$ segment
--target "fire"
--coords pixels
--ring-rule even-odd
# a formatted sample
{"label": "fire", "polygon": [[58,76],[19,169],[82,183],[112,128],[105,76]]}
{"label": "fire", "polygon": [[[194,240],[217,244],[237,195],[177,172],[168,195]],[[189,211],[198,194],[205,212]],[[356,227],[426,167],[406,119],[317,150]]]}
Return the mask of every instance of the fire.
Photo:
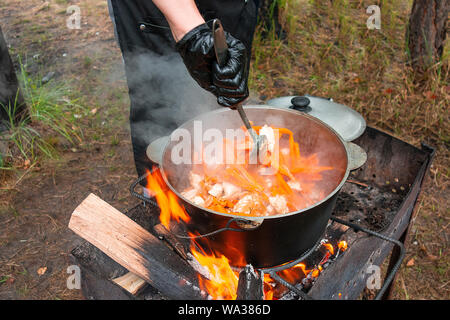
{"label": "fire", "polygon": [[344,239],[342,242],[341,240],[338,244],[338,248],[342,251],[343,251],[347,250],[348,246],[347,242]]}
{"label": "fire", "polygon": [[182,192],[183,197],[198,205],[217,212],[239,215],[264,216],[280,214],[301,210],[323,199],[329,191],[330,186],[321,184],[323,172],[335,169],[334,167],[321,165],[318,154],[301,154],[299,144],[295,141],[293,132],[285,128],[253,126],[257,133],[268,137],[268,150],[263,162],[258,164],[252,163],[250,155],[253,143],[246,130],[242,130],[246,134],[245,138],[235,141],[224,139],[223,144],[223,154],[228,155],[226,161],[220,157],[217,158],[205,149],[194,155],[196,159],[204,159],[200,165],[194,165],[190,173],[191,186]]}
{"label": "fire", "polygon": [[[208,254],[200,244],[193,241],[191,245],[191,253],[199,263],[208,270],[209,275],[208,279],[200,275],[198,276],[200,288],[208,293],[213,299],[224,300],[235,300],[237,296],[237,290],[239,278],[239,273],[231,268],[231,264],[229,259],[223,255],[212,250]],[[190,218],[183,206],[179,203],[176,195],[168,188],[163,179],[159,170],[155,169],[153,172],[148,174],[147,181],[147,187],[155,198],[160,208],[160,222],[169,229],[171,220],[179,222],[182,221],[188,223]],[[310,275],[313,279],[318,277],[323,270],[322,266],[331,256],[347,250],[348,246],[347,242],[343,240],[337,244],[337,252],[333,245],[327,242],[323,242],[322,245],[327,251],[321,262],[314,268],[308,269],[305,263],[301,262],[290,268],[279,272],[279,275],[291,283],[297,283],[302,279]],[[277,283],[268,274],[264,274],[264,292],[266,300],[273,300],[278,289]],[[246,263],[242,254],[237,251],[237,257],[241,259],[238,265],[245,265]],[[207,248],[208,242],[204,240],[203,245]]]}
{"label": "fire", "polygon": [[239,277],[239,273],[233,270],[230,265],[229,260],[223,255],[215,253],[208,254],[202,249],[198,250],[194,244],[191,247],[191,252],[199,263],[208,270],[210,277],[211,278],[207,279],[200,275],[198,276],[200,288],[205,291],[208,292],[211,297],[216,300],[235,300],[237,296],[237,290]]}
{"label": "fire", "polygon": [[[323,264],[328,261],[331,256],[337,257],[338,254],[346,250],[348,246],[346,241],[342,239],[337,245],[338,250],[336,251],[332,244],[325,242],[321,244],[327,251],[325,255],[321,261],[317,266],[312,269],[307,269],[306,264],[302,262],[297,264],[290,268],[279,272],[278,274],[287,281],[291,283],[297,283],[304,278],[309,276],[313,280],[319,276],[324,269]],[[274,299],[275,294],[277,287],[276,282],[271,278],[269,274],[264,274],[264,291],[266,300],[270,300]]]}
{"label": "fire", "polygon": [[326,248],[331,255],[334,255],[334,247],[329,243],[325,243],[321,244],[325,247],[326,247]]}
{"label": "fire", "polygon": [[183,206],[179,204],[177,196],[168,188],[163,179],[159,170],[160,169],[154,169],[152,174],[148,170],[147,181],[147,188],[152,196],[154,196],[157,202],[160,209],[160,220],[161,224],[165,226],[169,231],[170,227],[170,221],[174,220],[178,222],[181,220],[187,223],[190,221],[190,218]]}
{"label": "fire", "polygon": [[[261,176],[256,169],[247,165],[235,164],[224,167],[216,166],[214,170],[203,164],[202,167],[203,179],[200,184],[203,188],[197,196],[201,196],[208,208],[225,213],[233,213],[232,209],[238,200],[230,198],[225,200],[212,196],[210,190],[206,190],[205,185],[220,182],[220,179],[226,178],[245,189],[247,193],[254,193],[261,202],[259,207],[253,203],[252,209],[248,214],[255,214],[258,208],[264,208],[269,197],[282,196],[286,198],[288,209],[292,211],[311,204],[318,200],[310,195],[311,192],[315,193],[315,197],[323,197],[324,193],[316,188],[315,181],[321,180],[321,171],[334,169],[333,168],[320,166],[318,156],[314,154],[306,157],[301,155],[298,143],[294,141],[292,132],[283,128],[273,128],[280,131],[280,135],[288,135],[288,146],[276,156],[275,154],[270,154],[270,163],[265,167],[275,169],[274,174],[267,176]],[[233,258],[233,265],[240,258],[239,265],[245,265],[244,256],[238,251],[235,257],[227,257],[213,250],[206,252],[203,248],[208,247],[207,239],[202,245],[192,241],[190,251],[195,258],[208,272],[209,277],[199,276],[199,287],[206,292],[214,299],[231,300],[236,299],[239,279],[239,273],[232,268],[229,258]],[[156,200],[160,209],[160,221],[169,231],[171,221],[190,223],[191,218],[177,197],[166,184],[159,170],[155,169],[147,174],[147,188]],[[322,244],[327,251],[323,260],[316,266],[310,269],[302,262],[286,270],[279,272],[279,275],[291,283],[296,283],[306,277],[316,278],[323,270],[323,265],[330,257],[346,250],[348,245],[345,241],[340,241],[337,246],[337,251],[331,244],[326,242]],[[264,274],[264,290],[266,300],[274,299],[279,286],[268,274]],[[281,140],[275,140],[277,150],[281,145]],[[254,127],[258,132],[262,127]],[[248,145],[244,151],[249,152]],[[302,182],[297,186],[298,181]],[[245,214],[241,212],[237,214]]]}

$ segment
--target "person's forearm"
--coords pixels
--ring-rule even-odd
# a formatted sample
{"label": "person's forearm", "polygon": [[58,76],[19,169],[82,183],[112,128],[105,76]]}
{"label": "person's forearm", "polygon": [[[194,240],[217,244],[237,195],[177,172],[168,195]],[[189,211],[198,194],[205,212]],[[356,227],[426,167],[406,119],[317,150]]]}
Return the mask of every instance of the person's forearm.
{"label": "person's forearm", "polygon": [[175,40],[177,42],[188,32],[194,28],[206,22],[201,15],[194,1],[195,0],[152,0],[164,15],[168,22]]}

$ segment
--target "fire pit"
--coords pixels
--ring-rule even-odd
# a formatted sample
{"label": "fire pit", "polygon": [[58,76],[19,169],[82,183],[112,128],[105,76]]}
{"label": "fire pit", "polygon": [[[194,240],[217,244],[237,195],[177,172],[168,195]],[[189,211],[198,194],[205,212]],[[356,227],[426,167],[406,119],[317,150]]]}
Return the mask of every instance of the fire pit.
{"label": "fire pit", "polygon": [[[414,219],[413,212],[426,173],[434,155],[434,149],[424,145],[419,149],[373,128],[368,127],[363,135],[355,141],[360,146],[367,152],[368,160],[364,166],[352,172],[338,195],[335,209],[324,234],[314,247],[293,261],[287,261],[283,265],[271,268],[254,269],[248,266],[240,270],[240,275],[236,295],[238,299],[253,299],[262,298],[265,290],[265,298],[284,299],[357,299],[369,284],[378,289],[377,298],[388,298],[394,278],[403,258],[403,246],[411,223]],[[82,274],[82,290],[87,299],[160,299],[175,298],[170,296],[170,290],[161,290],[165,284],[138,286],[140,291],[123,289],[123,283],[116,280],[127,275],[129,271],[90,243],[86,242],[71,250],[72,256],[75,264],[80,266]],[[189,243],[174,238],[159,225],[159,209],[148,204],[142,203],[125,213],[139,225],[176,251],[180,260],[190,260]],[[392,250],[386,277],[380,284],[376,280],[377,271]],[[192,273],[200,277],[201,271],[192,268]],[[168,288],[175,285],[167,283]]]}

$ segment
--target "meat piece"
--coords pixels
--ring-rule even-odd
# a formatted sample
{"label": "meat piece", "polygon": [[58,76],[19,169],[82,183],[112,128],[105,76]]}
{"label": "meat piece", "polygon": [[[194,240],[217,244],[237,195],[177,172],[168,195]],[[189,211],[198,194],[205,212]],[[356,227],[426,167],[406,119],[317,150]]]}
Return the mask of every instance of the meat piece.
{"label": "meat piece", "polygon": [[252,195],[246,195],[243,197],[234,205],[233,210],[235,212],[242,213],[246,213],[246,214],[250,213],[250,209],[253,202],[253,198]]}
{"label": "meat piece", "polygon": [[265,125],[259,130],[259,134],[260,136],[262,135],[266,136],[268,145],[268,148],[269,152],[273,153],[274,152],[275,144],[275,136],[273,128],[270,127],[266,125]]}
{"label": "meat piece", "polygon": [[196,205],[204,207],[205,206],[205,202],[202,197],[198,196],[195,196],[192,200],[192,202]]}
{"label": "meat piece", "polygon": [[200,188],[203,177],[198,174],[196,174],[191,171],[189,175],[189,181],[191,186],[196,189]]}
{"label": "meat piece", "polygon": [[260,198],[255,194],[248,194],[244,196],[234,205],[232,212],[233,211],[234,212],[246,214],[250,214],[255,216],[262,215],[265,213],[266,209],[263,205]]}
{"label": "meat piece", "polygon": [[182,192],[181,191],[181,195],[185,198],[191,201],[192,201],[197,194],[198,193],[197,189],[192,188]]}
{"label": "meat piece", "polygon": [[223,193],[223,198],[229,200],[236,198],[237,195],[241,192],[241,188],[233,184],[226,182],[222,183],[224,194]]}
{"label": "meat piece", "polygon": [[277,195],[269,198],[270,205],[275,209],[276,213],[281,214],[288,213],[289,211],[289,209],[287,205],[287,201],[285,197],[281,195]]}
{"label": "meat piece", "polygon": [[292,190],[299,191],[299,192],[303,190],[302,189],[300,183],[297,181],[290,180],[290,181],[287,182],[287,183]]}
{"label": "meat piece", "polygon": [[221,196],[223,193],[224,189],[222,185],[223,184],[216,184],[212,186],[212,188],[207,192],[211,195],[217,198]]}
{"label": "meat piece", "polygon": [[266,216],[269,216],[276,213],[274,208],[270,205],[270,204],[266,206]]}

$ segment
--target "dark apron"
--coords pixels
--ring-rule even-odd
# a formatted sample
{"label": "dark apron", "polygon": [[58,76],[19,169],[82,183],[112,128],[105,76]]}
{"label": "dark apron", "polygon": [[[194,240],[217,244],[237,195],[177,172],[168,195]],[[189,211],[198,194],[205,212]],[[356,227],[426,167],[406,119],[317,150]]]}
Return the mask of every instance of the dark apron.
{"label": "dark apron", "polygon": [[[115,24],[115,32],[123,55],[131,105],[130,110],[130,128],[135,162],[138,175],[144,174],[146,169],[154,164],[146,157],[146,148],[152,141],[161,136],[167,135],[183,123],[193,118],[199,114],[219,107],[214,96],[201,88],[189,75],[179,55],[175,50],[175,43],[167,22],[163,15],[151,0],[109,0],[110,13]],[[197,0],[197,5],[206,22],[218,17],[223,24],[224,29],[243,42],[247,48],[250,59],[252,41],[257,19],[257,8],[255,0]]]}

